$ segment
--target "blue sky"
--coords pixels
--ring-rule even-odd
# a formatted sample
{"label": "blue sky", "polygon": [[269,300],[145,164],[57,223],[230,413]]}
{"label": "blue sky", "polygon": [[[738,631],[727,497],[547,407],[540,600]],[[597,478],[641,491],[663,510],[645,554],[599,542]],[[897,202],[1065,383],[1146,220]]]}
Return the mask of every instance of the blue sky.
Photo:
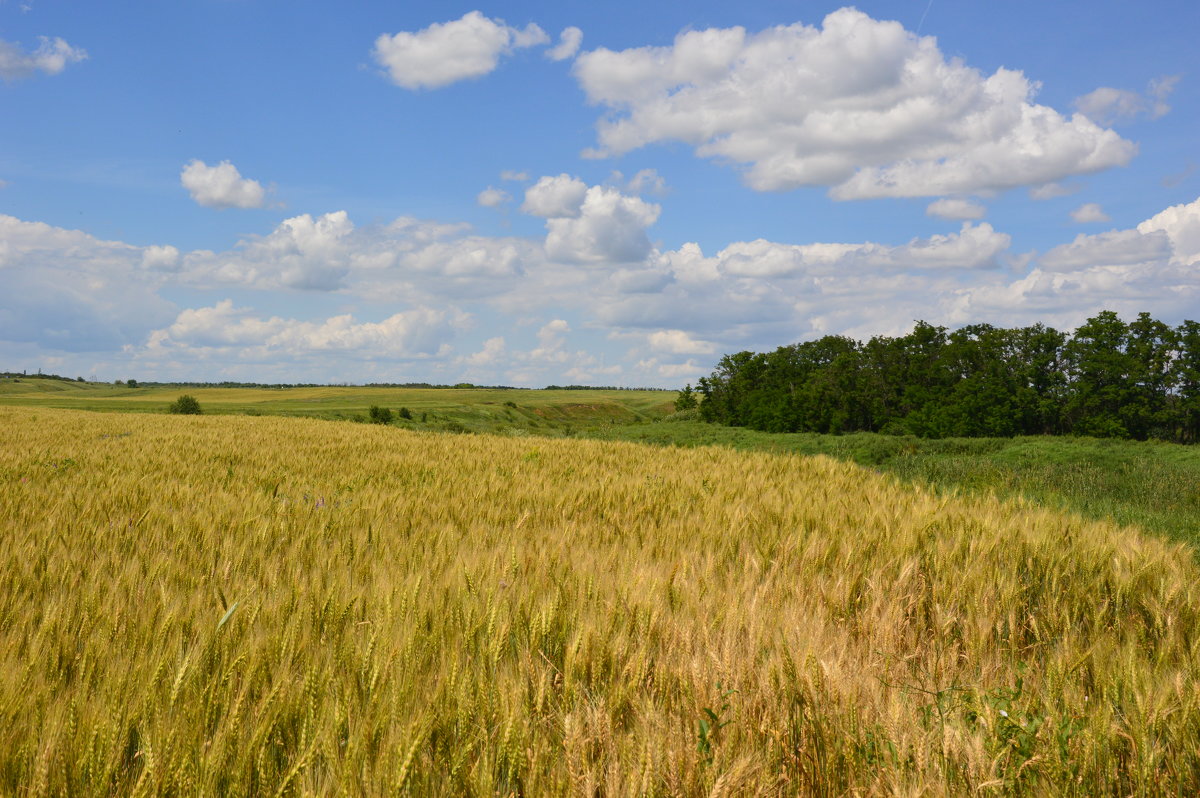
{"label": "blue sky", "polygon": [[418,380],[535,386],[557,383],[676,386],[709,372],[722,352],[773,347],[826,334],[901,334],[918,318],[952,327],[978,321],[1011,327],[1040,321],[1068,330],[1103,308],[1176,322],[1197,316],[1200,287],[1199,5],[1194,2],[1124,3],[808,2],[678,3],[324,3],[241,0],[83,3],[58,0],[0,1],[0,367],[114,378],[350,382]]}

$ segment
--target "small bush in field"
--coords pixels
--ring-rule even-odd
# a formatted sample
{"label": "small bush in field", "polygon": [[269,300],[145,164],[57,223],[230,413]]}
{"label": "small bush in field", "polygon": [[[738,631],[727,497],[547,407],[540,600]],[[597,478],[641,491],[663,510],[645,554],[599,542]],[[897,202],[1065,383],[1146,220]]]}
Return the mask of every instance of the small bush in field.
{"label": "small bush in field", "polygon": [[406,420],[411,420],[413,417],[411,411],[406,407],[401,407],[398,412],[399,418]]}
{"label": "small bush in field", "polygon": [[197,398],[186,394],[179,397],[169,405],[168,412],[172,414],[197,415],[202,414],[202,410]]}
{"label": "small bush in field", "polygon": [[393,412],[389,409],[377,406],[371,406],[369,409],[369,418],[371,423],[382,424],[390,424],[393,420]]}

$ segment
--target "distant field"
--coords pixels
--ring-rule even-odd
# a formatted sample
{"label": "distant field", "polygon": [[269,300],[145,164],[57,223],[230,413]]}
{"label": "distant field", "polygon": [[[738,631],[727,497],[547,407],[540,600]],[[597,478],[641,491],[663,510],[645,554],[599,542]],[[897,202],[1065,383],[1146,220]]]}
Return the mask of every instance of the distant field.
{"label": "distant field", "polygon": [[248,388],[128,388],[114,385],[26,378],[18,382],[0,379],[0,405],[33,406],[113,412],[163,412],[174,399],[185,393],[196,397],[207,414],[254,414],[300,416],[330,419],[364,419],[370,406],[376,405],[396,411],[404,407],[416,416],[410,426],[459,426],[468,431],[503,431],[507,429],[556,430],[592,425],[639,422],[661,418],[672,411],[675,393],[662,391],[537,390],[445,389],[416,389],[331,386],[311,388],[258,389]]}
{"label": "distant field", "polygon": [[0,795],[653,795],[1194,795],[1200,793],[1200,571],[1188,549],[1124,528],[988,498],[945,496],[836,459],[707,448],[667,448],[606,441],[427,433],[381,426],[271,417],[152,415],[0,406]]}

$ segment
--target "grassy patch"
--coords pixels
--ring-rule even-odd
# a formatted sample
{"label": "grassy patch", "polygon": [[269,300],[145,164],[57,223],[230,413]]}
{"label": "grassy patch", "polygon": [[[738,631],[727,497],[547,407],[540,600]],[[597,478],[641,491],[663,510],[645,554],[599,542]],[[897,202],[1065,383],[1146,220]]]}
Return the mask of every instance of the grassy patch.
{"label": "grassy patch", "polygon": [[107,412],[162,413],[181,392],[194,396],[207,414],[277,415],[342,420],[366,420],[371,406],[397,411],[405,406],[413,417],[404,426],[416,428],[426,427],[437,431],[449,423],[472,432],[503,432],[514,429],[560,431],[568,423],[574,429],[618,423],[637,423],[658,419],[670,412],[675,393],[660,391],[624,391],[488,389],[420,389],[329,386],[281,389],[148,387],[131,389],[124,386],[40,379],[0,380],[0,405],[46,407]]}

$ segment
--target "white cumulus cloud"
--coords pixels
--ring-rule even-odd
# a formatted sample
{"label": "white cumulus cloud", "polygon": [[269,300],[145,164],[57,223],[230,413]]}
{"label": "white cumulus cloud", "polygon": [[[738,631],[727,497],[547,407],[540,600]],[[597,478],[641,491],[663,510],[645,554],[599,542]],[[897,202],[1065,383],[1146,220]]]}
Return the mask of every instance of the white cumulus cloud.
{"label": "white cumulus cloud", "polygon": [[53,75],[59,74],[70,64],[84,60],[89,56],[85,50],[73,47],[61,38],[39,37],[39,46],[31,52],[26,52],[16,43],[0,40],[0,79],[12,81],[27,77],[37,72]]}
{"label": "white cumulus cloud", "polygon": [[1109,87],[1101,87],[1076,99],[1074,105],[1078,111],[1100,124],[1111,124],[1125,120],[1129,120],[1144,114],[1154,118],[1162,117],[1171,110],[1166,101],[1180,79],[1180,75],[1168,75],[1151,80],[1144,94],[1128,90]]}
{"label": "white cumulus cloud", "polygon": [[710,370],[708,366],[699,363],[693,359],[689,358],[685,363],[671,363],[657,364],[657,372],[659,376],[666,378],[698,377],[707,374]]}
{"label": "white cumulus cloud", "polygon": [[1044,183],[1127,164],[1136,146],[1080,114],[1069,117],[1031,100],[1039,87],[1019,72],[1002,68],[988,77],[939,51],[935,38],[915,36],[896,22],[878,21],[851,7],[829,13],[820,29],[798,23],[749,34],[741,27],[683,32],[671,46],[589,51],[578,56],[573,70],[590,101],[609,110],[598,126],[599,147],[585,154],[598,157],[618,155],[651,143],[678,140],[694,147],[697,155],[745,165],[745,181],[756,190],[785,190],[805,186],[828,186],[836,199],[978,193]]}
{"label": "white cumulus cloud", "polygon": [[695,338],[687,332],[682,330],[660,330],[647,335],[647,342],[655,350],[678,354],[712,354],[717,350],[713,343]]}
{"label": "white cumulus cloud", "polygon": [[647,193],[659,196],[667,194],[668,189],[665,179],[659,175],[655,169],[647,168],[638,171],[626,184],[626,191],[632,194],[640,194]]}
{"label": "white cumulus cloud", "polygon": [[1067,185],[1055,182],[1051,182],[1030,188],[1029,193],[1030,198],[1039,201],[1049,200],[1073,194],[1081,188],[1077,185]]}
{"label": "white cumulus cloud", "polygon": [[556,46],[546,51],[546,57],[555,61],[567,60],[574,56],[582,43],[583,33],[578,27],[571,26],[566,28],[561,32],[559,42]]}
{"label": "white cumulus cloud", "polygon": [[287,289],[327,292],[355,292],[381,299],[481,296],[497,292],[497,283],[512,280],[522,273],[527,264],[543,262],[540,245],[527,239],[467,235],[470,226],[423,221],[403,216],[387,224],[356,227],[344,210],[316,216],[305,214],[283,220],[269,235],[244,238],[233,248],[225,252],[195,251],[182,255],[179,280],[195,286],[229,285],[262,290]]}
{"label": "white cumulus cloud", "polygon": [[209,166],[201,160],[194,159],[183,167],[180,178],[181,183],[195,201],[203,206],[218,208],[261,208],[265,203],[266,191],[259,182],[242,177],[239,171],[230,161],[226,160],[215,166]]}
{"label": "white cumulus cloud", "polygon": [[935,235],[925,239],[916,238],[904,245],[894,246],[872,243],[818,243],[802,245],[781,244],[761,239],[730,244],[716,256],[722,272],[744,276],[774,277],[801,274],[853,274],[868,270],[905,271],[959,269],[969,270],[990,268],[997,265],[999,256],[1009,248],[1012,236],[995,231],[988,223],[972,224],[966,221],[958,233]]}
{"label": "white cumulus cloud", "polygon": [[1144,235],[1160,231],[1169,237],[1172,247],[1172,260],[1179,265],[1189,266],[1200,262],[1200,198],[1190,203],[1171,206],[1138,225],[1137,230]]}
{"label": "white cumulus cloud", "polygon": [[357,249],[350,238],[355,227],[344,210],[315,217],[305,214],[284,220],[269,235],[243,240],[235,249],[221,253],[198,251],[187,254],[184,258],[185,277],[200,283],[226,283],[258,288],[291,288],[317,290],[334,290],[341,287]]}
{"label": "white cumulus cloud", "polygon": [[177,270],[180,264],[180,252],[176,247],[169,245],[152,245],[145,248],[142,255],[142,266],[148,269],[169,272]]}
{"label": "white cumulus cloud", "polygon": [[1147,95],[1150,115],[1154,118],[1159,118],[1170,111],[1170,107],[1166,102],[1167,97],[1172,93],[1181,76],[1177,75],[1169,75],[1156,78],[1150,81],[1147,91]]}
{"label": "white cumulus cloud", "polygon": [[1200,279],[1195,268],[1200,262],[1200,199],[1190,203],[1169,207],[1133,228],[1076,237],[1072,242],[1054,247],[1039,258],[1028,274],[1010,282],[974,286],[959,292],[956,311],[965,320],[1008,315],[1064,327],[1073,326],[1102,309],[1110,309],[1129,316],[1145,310],[1162,319],[1192,317],[1200,299]]}
{"label": "white cumulus cloud", "polygon": [[645,230],[656,221],[661,210],[659,205],[648,203],[636,197],[627,196],[614,189],[594,186],[588,188],[576,216],[548,218],[545,251],[549,259],[560,263],[605,265],[643,261],[653,248]]}
{"label": "white cumulus cloud", "polygon": [[528,357],[535,361],[566,362],[568,355],[564,348],[566,340],[566,335],[571,329],[569,323],[562,319],[555,319],[541,327],[537,333],[538,345],[528,353]]}
{"label": "white cumulus cloud", "polygon": [[503,20],[488,18],[478,11],[471,11],[459,19],[443,23],[436,23],[416,32],[399,32],[393,35],[383,34],[377,38],[372,54],[376,62],[385,69],[393,83],[406,89],[439,88],[459,81],[489,74],[497,67],[500,57],[518,49],[547,43],[550,39],[540,27],[531,22],[523,29],[509,27]]}
{"label": "white cumulus cloud", "polygon": [[1172,248],[1169,237],[1163,231],[1149,231],[1145,233],[1135,230],[1117,230],[1091,235],[1080,234],[1070,243],[1054,247],[1039,258],[1040,267],[1049,271],[1072,271],[1097,267],[1124,266],[1165,260],[1170,256]]}
{"label": "white cumulus cloud", "polygon": [[1101,87],[1076,99],[1074,105],[1082,113],[1101,124],[1110,124],[1124,118],[1132,118],[1145,110],[1145,99],[1136,92],[1108,87]]}
{"label": "white cumulus cloud", "polygon": [[525,192],[525,199],[521,207],[522,212],[543,217],[574,217],[579,215],[588,187],[584,181],[564,173],[557,176],[543,176]]}
{"label": "white cumulus cloud", "polygon": [[1110,221],[1110,217],[1106,214],[1098,203],[1086,203],[1071,211],[1070,215],[1073,221],[1080,224],[1093,223],[1100,223]]}
{"label": "white cumulus cloud", "polygon": [[960,220],[975,220],[982,219],[986,213],[985,207],[975,202],[961,198],[944,198],[932,202],[926,209],[927,215],[945,219]]}
{"label": "white cumulus cloud", "polygon": [[466,321],[463,317],[446,310],[419,308],[396,313],[379,322],[356,322],[352,315],[344,314],[316,321],[254,316],[250,309],[236,307],[227,298],[210,307],[184,309],[170,326],[155,331],[149,336],[148,349],[160,353],[165,350],[216,351],[240,350],[242,357],[258,360],[280,355],[299,357],[324,354],[337,354],[363,358],[379,357],[392,359],[425,358],[445,353],[456,331]]}
{"label": "white cumulus cloud", "polygon": [[[1143,310],[1170,322],[1193,315],[1200,302],[1200,200],[1163,209],[1134,228],[1077,236],[1043,253],[1012,254],[1010,236],[983,222],[967,220],[954,232],[909,240],[788,243],[763,239],[729,242],[709,255],[693,242],[663,252],[644,237],[660,210],[609,185],[584,187],[582,201],[558,206],[567,216],[548,216],[545,237],[498,237],[473,234],[467,226],[401,217],[389,223],[354,225],[345,211],[295,216],[225,252],[183,251],[172,245],[136,246],[0,215],[0,343],[10,351],[63,357],[85,375],[99,356],[137,365],[130,373],[222,374],[237,378],[460,381],[536,384],[623,380],[628,384],[678,384],[710,369],[717,355],[835,333],[863,338],[904,333],[916,318],[950,326],[983,321],[1008,327],[1039,321],[1067,330],[1104,307],[1129,316]],[[290,306],[309,308],[303,316],[255,311],[250,305],[280,288],[319,290]],[[604,340],[634,342],[624,355],[595,347]]]}
{"label": "white cumulus cloud", "polygon": [[32,342],[59,351],[89,352],[117,349],[141,341],[151,325],[159,324],[171,311],[171,304],[158,295],[162,277],[152,269],[153,262],[169,254],[173,247],[139,248],[122,242],[100,240],[86,233],[0,214],[0,298],[0,342]]}
{"label": "white cumulus cloud", "polygon": [[498,336],[487,339],[484,343],[483,348],[479,351],[463,357],[462,361],[467,365],[480,367],[495,365],[506,357],[506,343],[503,337]]}
{"label": "white cumulus cloud", "polygon": [[496,208],[508,202],[511,198],[506,191],[489,186],[489,187],[478,194],[476,200],[478,204],[484,207]]}

